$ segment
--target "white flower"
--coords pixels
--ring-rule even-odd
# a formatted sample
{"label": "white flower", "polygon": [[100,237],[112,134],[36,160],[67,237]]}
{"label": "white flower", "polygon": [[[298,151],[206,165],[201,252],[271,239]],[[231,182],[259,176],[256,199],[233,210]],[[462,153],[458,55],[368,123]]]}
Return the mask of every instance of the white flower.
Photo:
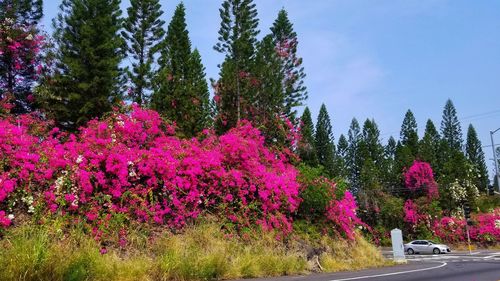
{"label": "white flower", "polygon": [[81,155],[80,154],[76,160],[77,165],[78,164],[82,163],[83,159],[83,156]]}
{"label": "white flower", "polygon": [[33,35],[31,34],[29,34],[25,39],[30,41],[33,40]]}
{"label": "white flower", "polygon": [[500,220],[495,220],[495,228],[500,229]]}
{"label": "white flower", "polygon": [[12,214],[9,214],[7,218],[10,220],[12,220],[16,217]]}

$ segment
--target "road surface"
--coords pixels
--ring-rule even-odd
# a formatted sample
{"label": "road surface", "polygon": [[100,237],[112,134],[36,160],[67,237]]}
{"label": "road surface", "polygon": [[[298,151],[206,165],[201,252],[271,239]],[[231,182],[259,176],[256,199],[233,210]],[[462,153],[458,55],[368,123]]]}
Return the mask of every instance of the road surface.
{"label": "road surface", "polygon": [[408,264],[390,267],[350,272],[344,272],[328,274],[316,274],[304,276],[297,276],[261,279],[253,279],[253,281],[346,281],[355,280],[394,281],[419,281],[423,280],[456,281],[500,281],[500,252],[488,251],[476,252],[471,255],[462,252],[440,255],[416,255],[408,257]]}

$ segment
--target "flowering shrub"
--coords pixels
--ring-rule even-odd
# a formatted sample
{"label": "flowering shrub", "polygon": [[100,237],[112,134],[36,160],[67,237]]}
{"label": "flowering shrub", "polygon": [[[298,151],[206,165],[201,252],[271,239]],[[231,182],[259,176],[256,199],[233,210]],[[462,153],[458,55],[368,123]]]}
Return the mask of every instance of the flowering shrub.
{"label": "flowering shrub", "polygon": [[22,24],[11,18],[0,19],[0,69],[5,73],[0,73],[0,112],[13,110],[18,113],[28,111],[34,101],[34,97],[30,89],[38,79],[43,68],[41,62],[41,50],[45,45],[45,37],[39,34],[36,26]]}
{"label": "flowering shrub", "polygon": [[[111,216],[119,215],[127,219],[179,228],[205,212],[216,213],[238,225],[260,224],[266,229],[279,229],[286,233],[291,231],[291,213],[297,209],[299,202],[298,196],[299,186],[296,180],[297,170],[287,162],[286,158],[265,148],[264,140],[259,131],[246,122],[242,122],[238,127],[219,137],[206,130],[201,139],[182,140],[175,137],[173,128],[163,122],[156,112],[134,107],[130,114],[114,114],[102,121],[93,120],[76,135],[59,132],[57,127],[50,131],[35,119],[0,120],[0,207],[9,212],[16,211],[11,207],[16,203],[17,211],[21,205],[30,211],[39,206],[54,214],[68,215],[78,215],[96,226],[95,235],[99,236]],[[7,225],[4,212],[1,218],[3,226]]]}
{"label": "flowering shrub", "polygon": [[415,160],[410,168],[405,172],[404,177],[406,186],[410,191],[415,192],[421,190],[425,192],[429,198],[436,198],[439,196],[438,192],[437,183],[435,182],[433,172],[431,167],[428,163],[416,160]]}
{"label": "flowering shrub", "polygon": [[[483,213],[472,216],[473,221],[473,225],[469,227],[471,241],[483,244],[494,244],[500,242],[500,209],[496,209],[491,213]],[[444,217],[434,222],[432,229],[435,235],[444,241],[452,243],[464,242],[467,241],[466,230],[466,219],[453,217]]]}
{"label": "flowering shrub", "polygon": [[354,237],[356,227],[368,227],[357,217],[356,212],[357,206],[353,195],[348,191],[346,191],[343,198],[340,200],[332,200],[327,208],[326,216],[328,220],[334,224],[338,233],[345,234],[348,239],[352,240],[356,237]]}
{"label": "flowering shrub", "polygon": [[417,224],[420,218],[420,216],[418,213],[417,207],[415,203],[411,200],[407,200],[404,205],[404,221],[413,225]]}

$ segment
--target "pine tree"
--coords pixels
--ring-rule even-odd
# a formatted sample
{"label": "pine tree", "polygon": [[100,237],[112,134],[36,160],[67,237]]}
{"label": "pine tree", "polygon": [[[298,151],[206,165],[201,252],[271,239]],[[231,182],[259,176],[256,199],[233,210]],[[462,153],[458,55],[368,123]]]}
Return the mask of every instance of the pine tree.
{"label": "pine tree", "polygon": [[314,166],[318,165],[317,152],[315,148],[314,125],[312,120],[311,113],[308,107],[306,107],[300,119],[301,123],[300,129],[301,135],[301,139],[299,144],[298,151],[299,156],[303,162],[310,166]]}
{"label": "pine tree", "polygon": [[435,172],[439,171],[438,162],[439,148],[440,140],[440,136],[432,120],[428,119],[426,125],[425,131],[423,137],[419,143],[419,151],[418,155],[421,160],[429,163]]}
{"label": "pine tree", "polygon": [[468,128],[466,145],[465,149],[467,158],[476,170],[477,177],[474,183],[478,188],[481,191],[485,192],[489,183],[488,174],[484,153],[482,149],[481,141],[478,138],[476,131],[471,123]]}
{"label": "pine tree", "polygon": [[446,103],[443,111],[443,115],[441,125],[441,130],[442,136],[450,148],[461,151],[462,149],[462,142],[463,144],[462,137],[461,126],[458,120],[456,110],[451,100],[449,98]]}
{"label": "pine tree", "polygon": [[400,173],[396,169],[396,157],[397,143],[395,139],[391,136],[388,141],[387,144],[384,148],[384,162],[383,166],[381,170],[382,178],[384,185],[389,191],[394,192],[395,187],[399,185]]}
{"label": "pine tree", "polygon": [[257,45],[256,52],[251,71],[250,83],[252,87],[252,103],[251,108],[246,109],[253,114],[248,115],[246,119],[250,120],[254,125],[259,127],[267,140],[281,146],[286,145],[286,133],[283,129],[283,121],[280,115],[283,111],[283,100],[284,100],[281,82],[283,76],[280,67],[280,60],[275,50],[275,46],[270,35],[266,35]]}
{"label": "pine tree", "polygon": [[348,141],[349,145],[348,150],[348,156],[346,161],[349,169],[349,175],[350,173],[349,179],[351,186],[353,192],[356,193],[359,188],[360,180],[360,175],[362,163],[360,163],[359,146],[361,139],[361,131],[358,121],[353,117],[348,133]]}
{"label": "pine tree", "polygon": [[41,66],[41,59],[40,49],[44,47],[37,25],[43,15],[42,4],[42,0],[0,0],[0,100],[11,102],[14,106],[10,112],[16,114],[31,112],[34,108],[32,97],[33,88],[38,81],[39,75],[37,68]]}
{"label": "pine tree", "polygon": [[318,157],[318,161],[324,167],[326,171],[329,175],[333,176],[336,171],[334,169],[334,161],[335,149],[333,143],[333,136],[331,122],[325,105],[322,103],[319,113],[316,125],[315,145]]}
{"label": "pine tree", "polygon": [[31,26],[37,25],[40,21],[43,16],[43,0],[0,0],[0,18],[2,21],[7,18],[11,19],[15,22],[22,25]]}
{"label": "pine tree", "polygon": [[384,149],[380,141],[380,132],[378,126],[374,120],[367,119],[364,123],[362,131],[362,138],[360,144],[360,156],[363,160],[363,161],[369,158],[376,165],[380,165],[382,161],[383,157]]}
{"label": "pine tree", "polygon": [[285,74],[282,80],[285,112],[289,118],[294,119],[296,112],[295,107],[302,105],[307,98],[307,90],[304,85],[305,73],[302,64],[302,58],[297,56],[297,49],[298,45],[297,34],[293,29],[293,25],[288,18],[287,12],[283,9],[281,9],[278,14],[277,18],[274,22],[271,30],[275,46],[281,59],[281,72]]}
{"label": "pine tree", "polygon": [[383,163],[383,147],[380,142],[379,138],[380,134],[378,127],[374,120],[367,119],[363,124],[362,137],[359,146],[358,153],[361,165],[360,182],[361,189],[365,191],[377,189],[380,185],[380,171],[379,169]]}
{"label": "pine tree", "polygon": [[385,158],[389,159],[393,159],[395,158],[397,143],[394,138],[394,137],[391,136],[388,141],[386,145],[384,150]]}
{"label": "pine tree", "polygon": [[349,147],[349,144],[346,137],[342,134],[341,134],[338,141],[337,147],[336,162],[336,166],[338,170],[338,175],[346,179],[349,177],[349,172],[347,164],[347,160]]}
{"label": "pine tree", "polygon": [[255,49],[257,42],[257,36],[259,32],[257,28],[258,24],[257,11],[255,5],[252,0],[225,0],[220,10],[221,24],[219,31],[218,43],[213,48],[218,52],[225,55],[225,59],[220,68],[220,75],[219,79],[215,84],[215,97],[217,102],[218,112],[216,123],[219,132],[223,132],[235,126],[240,119],[245,118],[252,115],[252,111],[253,95],[254,91],[251,82],[251,70],[252,64],[255,54]]}
{"label": "pine tree", "polygon": [[209,98],[210,95],[206,78],[205,67],[203,66],[201,56],[197,48],[195,48],[191,54],[190,58],[189,83],[190,81],[189,90],[186,92],[192,93],[191,98],[191,109],[188,111],[191,112],[188,117],[190,119],[186,123],[186,135],[195,135],[195,133],[201,132],[204,128],[208,128],[212,122],[211,109]]}
{"label": "pine tree", "polygon": [[411,110],[408,110],[405,115],[402,125],[400,133],[401,143],[404,146],[408,147],[412,154],[412,155],[416,156],[418,151],[418,139],[417,124],[414,116]]}
{"label": "pine tree", "polygon": [[160,50],[160,44],[165,34],[163,27],[164,21],[159,18],[163,14],[159,0],[130,0],[130,6],[127,10],[128,16],[124,23],[124,30],[121,35],[128,41],[127,52],[132,58],[132,70],[127,70],[127,76],[132,85],[129,91],[130,99],[141,105],[147,103],[147,95],[152,88],[151,81],[154,75],[153,69],[155,57]]}
{"label": "pine tree", "polygon": [[122,70],[119,65],[123,57],[124,41],[118,33],[122,26],[120,0],[63,0],[58,17],[54,22],[55,32],[54,36],[58,47],[56,56],[57,60],[57,68],[54,80],[54,87],[53,92],[55,97],[50,104],[48,111],[52,112],[59,125],[69,129],[75,129],[84,124],[89,120],[95,117],[99,117],[111,110],[121,97],[121,87],[123,83]]}
{"label": "pine tree", "polygon": [[205,72],[198,50],[191,51],[191,44],[185,18],[185,8],[182,3],[177,6],[172,19],[168,26],[167,33],[162,48],[161,56],[159,60],[159,70],[154,81],[154,90],[151,100],[151,107],[156,110],[169,119],[176,122],[179,133],[185,136],[190,137],[195,135],[202,130],[209,120],[209,95],[207,83],[205,77]]}

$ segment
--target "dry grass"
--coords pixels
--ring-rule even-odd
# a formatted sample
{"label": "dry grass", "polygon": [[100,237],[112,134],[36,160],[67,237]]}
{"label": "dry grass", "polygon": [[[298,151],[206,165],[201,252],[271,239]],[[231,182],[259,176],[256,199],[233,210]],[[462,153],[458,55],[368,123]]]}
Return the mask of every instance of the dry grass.
{"label": "dry grass", "polygon": [[216,280],[302,274],[306,274],[312,269],[304,251],[304,240],[309,246],[324,249],[318,260],[325,271],[349,270],[387,265],[375,247],[360,238],[353,243],[321,236],[316,233],[298,231],[296,235],[286,241],[279,240],[271,233],[258,233],[246,240],[225,237],[215,224],[206,223],[189,228],[180,234],[162,233],[152,242],[140,231],[132,231],[129,236],[131,246],[125,251],[118,249],[109,249],[108,253],[103,255],[99,253],[100,246],[80,229],[74,229],[62,232],[57,225],[45,226],[23,226],[10,229],[0,241],[0,280],[124,280]]}

